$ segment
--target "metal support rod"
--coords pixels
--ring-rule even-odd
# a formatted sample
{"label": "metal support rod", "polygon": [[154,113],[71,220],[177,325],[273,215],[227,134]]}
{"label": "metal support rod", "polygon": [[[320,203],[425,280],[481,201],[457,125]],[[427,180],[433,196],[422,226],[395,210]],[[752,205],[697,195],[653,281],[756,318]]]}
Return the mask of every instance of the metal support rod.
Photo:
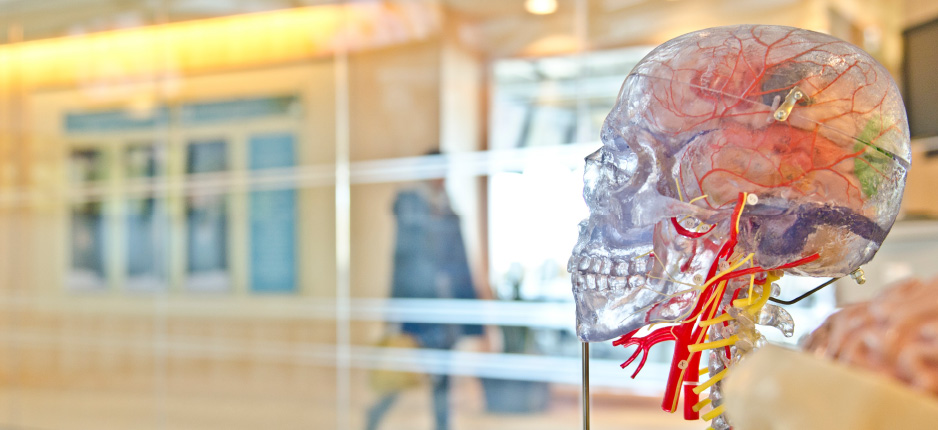
{"label": "metal support rod", "polygon": [[582,399],[582,410],[583,430],[590,430],[590,406],[589,383],[589,342],[582,342],[582,355],[581,359],[582,363],[582,387],[581,391]]}

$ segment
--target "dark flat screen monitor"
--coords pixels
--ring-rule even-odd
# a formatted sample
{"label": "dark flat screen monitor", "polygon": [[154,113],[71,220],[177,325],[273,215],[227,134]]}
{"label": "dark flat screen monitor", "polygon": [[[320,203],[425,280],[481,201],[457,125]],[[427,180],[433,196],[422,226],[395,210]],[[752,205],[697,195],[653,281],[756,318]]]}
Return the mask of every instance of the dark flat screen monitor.
{"label": "dark flat screen monitor", "polygon": [[904,49],[903,64],[903,96],[908,114],[911,134],[913,138],[918,138],[938,136],[938,19],[930,21],[910,28],[903,32]]}

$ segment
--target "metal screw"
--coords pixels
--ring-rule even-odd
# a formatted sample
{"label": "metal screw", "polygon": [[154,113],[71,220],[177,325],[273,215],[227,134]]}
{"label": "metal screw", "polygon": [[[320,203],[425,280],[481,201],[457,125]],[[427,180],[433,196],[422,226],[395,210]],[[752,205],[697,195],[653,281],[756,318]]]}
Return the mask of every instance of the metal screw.
{"label": "metal screw", "polygon": [[851,278],[853,278],[856,283],[859,284],[864,284],[866,281],[865,274],[862,268],[857,268],[857,269],[850,273]]}

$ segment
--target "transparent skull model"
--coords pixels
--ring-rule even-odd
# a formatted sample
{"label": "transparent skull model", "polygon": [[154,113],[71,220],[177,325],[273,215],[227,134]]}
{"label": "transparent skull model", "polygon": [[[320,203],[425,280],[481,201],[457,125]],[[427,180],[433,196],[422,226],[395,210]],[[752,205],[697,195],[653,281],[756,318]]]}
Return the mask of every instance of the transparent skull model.
{"label": "transparent skull model", "polygon": [[[569,263],[577,309],[577,331],[581,340],[591,342],[620,338],[614,343],[640,346],[626,365],[658,341],[677,341],[663,408],[674,412],[683,389],[685,418],[695,418],[709,400],[715,428],[725,428],[718,390],[711,390],[710,399],[698,403],[699,392],[718,382],[726,367],[762,340],[753,325],[773,325],[790,335],[793,321],[783,308],[767,304],[774,281],[784,273],[808,276],[840,277],[872,259],[895,220],[911,158],[906,115],[898,90],[886,70],[861,49],[827,35],[794,28],[771,26],[734,26],[699,31],[675,38],[652,51],[628,75],[601,132],[603,147],[586,158],[584,197],[590,209]],[[697,385],[700,354],[709,353],[711,380]],[[637,330],[652,323],[671,323],[639,339]]]}

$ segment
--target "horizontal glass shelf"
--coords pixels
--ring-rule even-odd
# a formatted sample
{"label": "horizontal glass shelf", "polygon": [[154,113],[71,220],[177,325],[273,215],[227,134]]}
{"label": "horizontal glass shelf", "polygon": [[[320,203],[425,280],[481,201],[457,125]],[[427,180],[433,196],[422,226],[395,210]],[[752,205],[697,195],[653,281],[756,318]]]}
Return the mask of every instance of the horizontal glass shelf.
{"label": "horizontal glass shelf", "polygon": [[[345,349],[332,344],[302,344],[293,342],[270,340],[239,340],[176,335],[164,337],[157,343],[151,338],[118,335],[100,336],[73,334],[66,336],[37,329],[28,329],[0,333],[0,341],[42,349],[66,348],[89,351],[104,350],[114,353],[146,353],[158,349],[169,358],[209,359],[218,361],[242,359],[249,356],[258,363],[318,366],[336,366],[338,358],[343,355],[343,362],[354,369],[379,369],[434,374],[446,374],[473,377],[579,385],[581,380],[581,362],[578,357],[476,352],[453,350],[386,348],[353,345]],[[655,395],[661,392],[668,364],[649,360],[643,369],[640,378],[630,379],[631,371],[619,368],[620,360],[594,359],[590,361],[591,388],[614,388],[622,392],[643,395]]]}
{"label": "horizontal glass shelf", "polygon": [[147,312],[155,312],[154,301],[160,302],[160,315],[251,319],[332,320],[339,319],[342,303],[348,303],[347,316],[352,321],[365,322],[469,324],[516,326],[573,330],[575,326],[575,312],[572,297],[570,302],[539,302],[484,300],[433,299],[353,299],[343,302],[330,299],[306,298],[289,295],[274,297],[259,295],[243,296],[209,295],[200,300],[200,296],[182,295],[170,297],[152,294],[139,293],[123,295],[74,294],[60,298],[40,298],[0,296],[0,309],[11,309],[43,311],[82,315],[140,315]]}

